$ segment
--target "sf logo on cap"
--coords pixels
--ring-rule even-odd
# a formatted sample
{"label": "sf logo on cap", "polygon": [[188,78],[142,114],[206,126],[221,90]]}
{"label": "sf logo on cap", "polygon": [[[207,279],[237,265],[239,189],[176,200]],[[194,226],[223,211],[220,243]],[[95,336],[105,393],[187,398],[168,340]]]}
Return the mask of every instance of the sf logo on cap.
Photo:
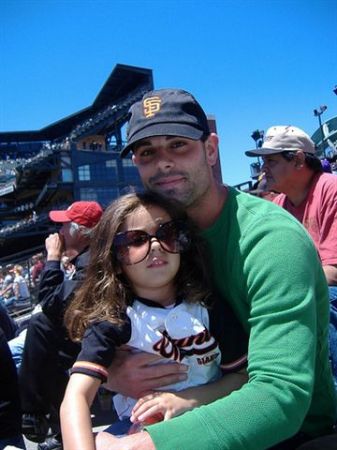
{"label": "sf logo on cap", "polygon": [[143,103],[144,114],[146,118],[154,117],[155,113],[156,113],[160,111],[161,102],[161,98],[158,96],[152,96],[154,97],[149,97],[144,100]]}

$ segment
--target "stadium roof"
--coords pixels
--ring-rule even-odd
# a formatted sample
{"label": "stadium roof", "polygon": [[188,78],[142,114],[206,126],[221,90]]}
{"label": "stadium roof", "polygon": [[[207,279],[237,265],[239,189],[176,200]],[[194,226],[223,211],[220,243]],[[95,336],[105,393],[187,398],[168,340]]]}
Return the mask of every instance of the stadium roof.
{"label": "stadium roof", "polygon": [[78,123],[83,121],[90,117],[107,106],[117,102],[122,98],[134,90],[146,84],[153,88],[153,83],[152,70],[143,68],[125,65],[117,64],[94,101],[92,105],[45,127],[39,130],[4,132],[0,132],[0,142],[47,141],[59,138],[69,133]]}
{"label": "stadium roof", "polygon": [[[336,140],[337,138],[337,116],[326,121],[322,126],[324,135],[324,139],[329,139]],[[318,128],[311,137],[313,141],[317,144],[322,141],[322,135],[321,130],[322,129]]]}

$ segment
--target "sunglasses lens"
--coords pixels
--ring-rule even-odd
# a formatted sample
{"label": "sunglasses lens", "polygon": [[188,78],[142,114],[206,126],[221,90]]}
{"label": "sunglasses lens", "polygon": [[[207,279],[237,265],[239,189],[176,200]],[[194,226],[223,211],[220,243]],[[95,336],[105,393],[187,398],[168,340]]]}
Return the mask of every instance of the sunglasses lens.
{"label": "sunglasses lens", "polygon": [[173,221],[163,224],[157,231],[156,235],[160,242],[163,248],[167,251],[171,253],[178,253],[182,252],[187,249],[190,243],[190,240],[187,228],[182,221]]}
{"label": "sunglasses lens", "polygon": [[139,230],[134,230],[116,234],[113,244],[114,251],[117,258],[120,262],[126,264],[135,264],[143,260],[146,256],[148,252],[149,248],[149,236],[146,232]]}

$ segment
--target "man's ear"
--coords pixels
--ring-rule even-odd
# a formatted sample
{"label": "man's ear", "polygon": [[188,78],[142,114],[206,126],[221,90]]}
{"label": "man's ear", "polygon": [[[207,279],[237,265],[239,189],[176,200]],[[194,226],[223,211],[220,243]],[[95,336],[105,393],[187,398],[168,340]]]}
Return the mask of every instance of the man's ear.
{"label": "man's ear", "polygon": [[211,133],[205,142],[206,156],[208,162],[210,166],[214,166],[217,162],[218,158],[218,141],[219,143],[218,137],[215,133]]}
{"label": "man's ear", "polygon": [[133,152],[132,154],[132,161],[135,166],[136,166],[135,154]]}
{"label": "man's ear", "polygon": [[298,171],[299,170],[304,167],[305,161],[305,155],[303,151],[297,151],[295,157],[295,167]]}

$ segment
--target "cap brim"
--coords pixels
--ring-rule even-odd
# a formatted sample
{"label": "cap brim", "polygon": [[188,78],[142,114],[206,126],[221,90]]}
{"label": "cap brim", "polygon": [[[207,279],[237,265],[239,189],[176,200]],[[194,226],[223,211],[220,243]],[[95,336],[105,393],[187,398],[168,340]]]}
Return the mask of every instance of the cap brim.
{"label": "cap brim", "polygon": [[60,222],[64,223],[71,222],[71,221],[64,210],[61,210],[57,211],[50,211],[49,214],[49,218],[54,222]]}
{"label": "cap brim", "polygon": [[123,149],[120,154],[121,158],[125,157],[131,150],[133,145],[142,139],[157,136],[176,136],[188,138],[194,140],[198,140],[204,135],[204,131],[186,124],[170,123],[160,123],[158,124],[153,124],[146,128],[144,128],[134,135]]}
{"label": "cap brim", "polygon": [[283,149],[267,148],[263,147],[263,148],[254,149],[249,151],[246,151],[245,154],[246,156],[250,157],[267,155],[281,153],[285,151],[289,151],[287,149]]}

